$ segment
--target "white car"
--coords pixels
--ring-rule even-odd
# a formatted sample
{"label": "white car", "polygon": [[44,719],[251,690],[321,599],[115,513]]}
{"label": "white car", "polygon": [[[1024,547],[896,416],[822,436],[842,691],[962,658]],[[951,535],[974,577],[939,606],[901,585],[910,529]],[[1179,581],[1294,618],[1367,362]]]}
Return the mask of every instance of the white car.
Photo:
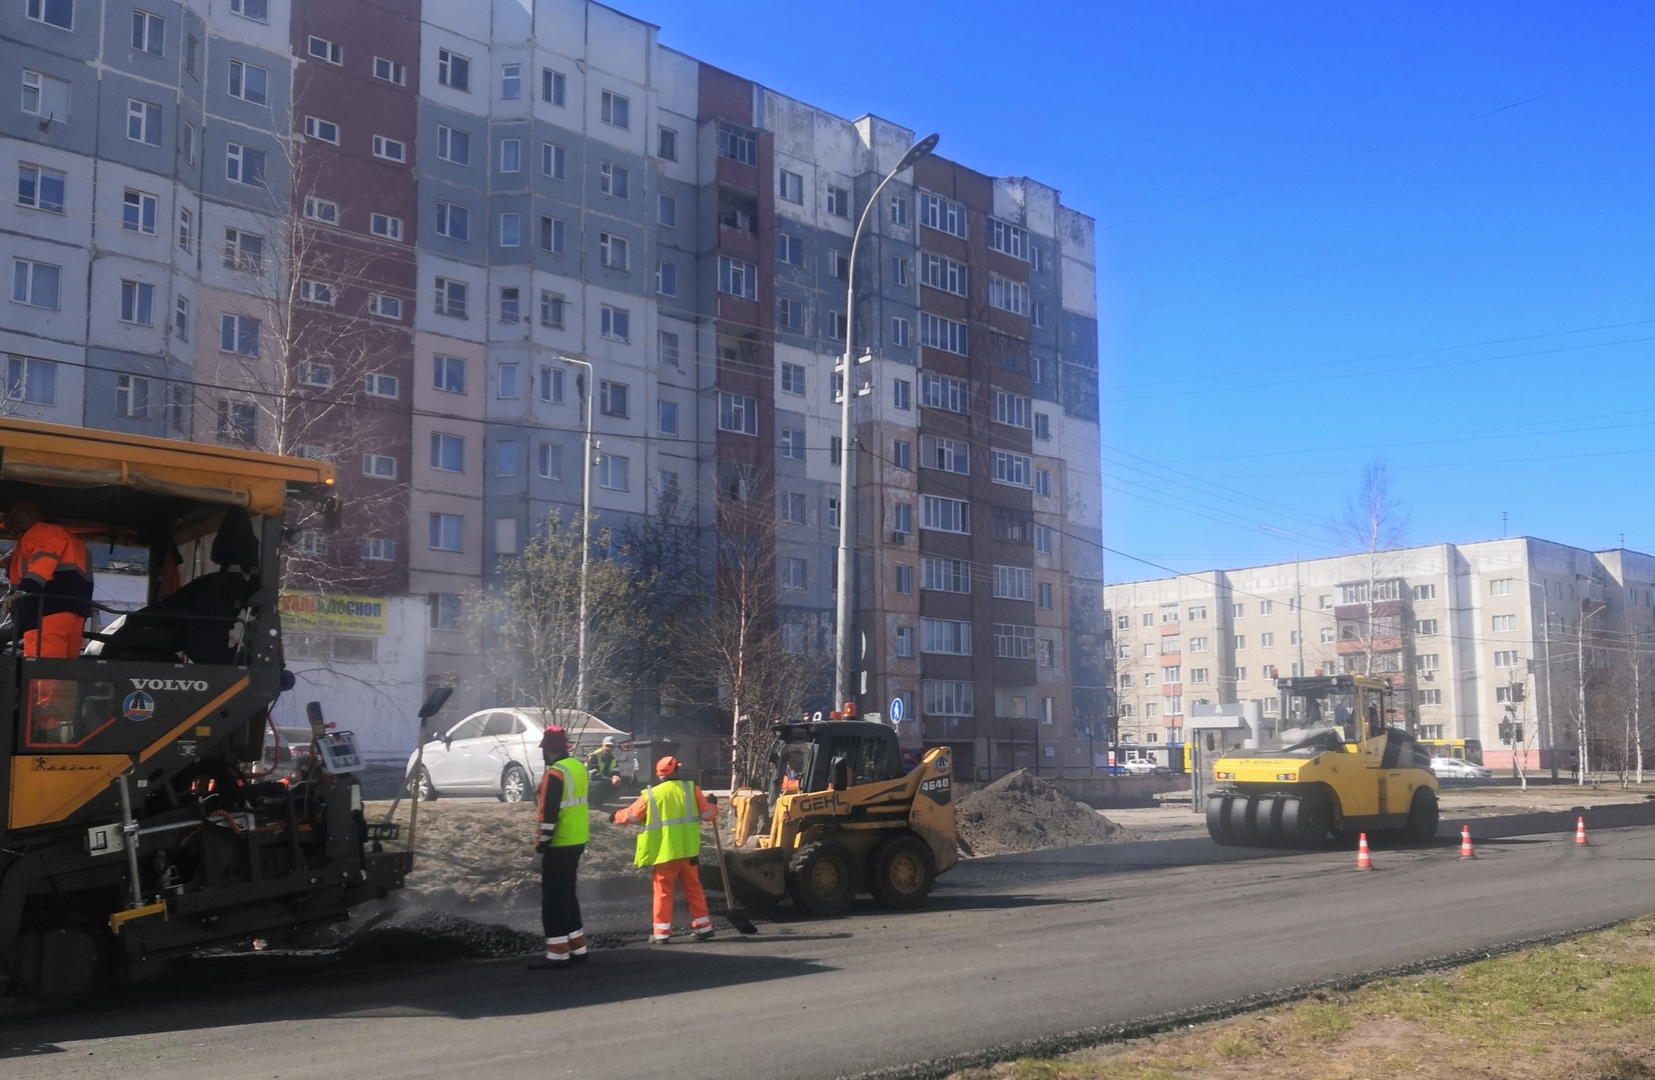
{"label": "white car", "polygon": [[[432,735],[420,755],[419,796],[427,800],[443,795],[492,795],[506,802],[519,802],[533,798],[544,767],[539,744],[545,725],[539,709],[500,708],[472,713],[445,731]],[[416,757],[411,754],[407,768],[413,771]]]}
{"label": "white car", "polygon": [[1440,779],[1492,779],[1492,770],[1487,767],[1451,757],[1433,757],[1430,767],[1434,775]]}
{"label": "white car", "polygon": [[1120,767],[1127,775],[1148,775],[1158,772],[1160,768],[1152,759],[1139,758],[1122,761]]}

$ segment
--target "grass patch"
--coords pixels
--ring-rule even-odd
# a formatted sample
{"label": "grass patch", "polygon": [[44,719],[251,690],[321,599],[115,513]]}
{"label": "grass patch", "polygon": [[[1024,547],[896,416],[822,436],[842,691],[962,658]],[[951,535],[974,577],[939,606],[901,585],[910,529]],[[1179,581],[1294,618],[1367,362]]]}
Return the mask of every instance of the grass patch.
{"label": "grass patch", "polygon": [[1655,1080],[1655,916],[1617,928],[1424,977],[1385,979],[1350,993],[1322,993],[1304,1001],[1196,1029],[1127,1044],[1106,1046],[1057,1059],[1029,1060],[957,1074],[955,1080],[1330,1080],[1334,1078],[1406,1076],[1431,1080]]}

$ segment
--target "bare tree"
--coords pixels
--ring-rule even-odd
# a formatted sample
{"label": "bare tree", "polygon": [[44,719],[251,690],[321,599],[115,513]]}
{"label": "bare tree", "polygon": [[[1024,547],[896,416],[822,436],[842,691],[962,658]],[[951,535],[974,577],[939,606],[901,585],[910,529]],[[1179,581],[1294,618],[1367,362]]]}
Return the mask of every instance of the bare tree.
{"label": "bare tree", "polygon": [[[1338,636],[1343,640],[1356,639],[1362,643],[1361,672],[1386,679],[1394,686],[1407,683],[1410,673],[1402,669],[1413,628],[1405,624],[1395,551],[1403,545],[1409,519],[1394,494],[1392,475],[1387,461],[1376,459],[1365,465],[1357,490],[1333,525],[1333,534],[1354,552],[1357,562],[1364,616],[1359,623],[1341,624]],[[1396,641],[1396,648],[1378,649],[1380,643]],[[1381,671],[1395,658],[1398,666]]]}
{"label": "bare tree", "polygon": [[[578,706],[582,524],[578,517],[565,524],[555,513],[529,538],[520,554],[502,560],[498,585],[474,591],[465,607],[483,662],[511,701],[553,710]],[[638,596],[651,585],[627,563],[624,551],[617,550],[613,558],[591,558],[587,572],[588,628],[586,655],[587,693],[593,711],[609,711],[626,707],[634,687],[629,656],[647,618]],[[593,549],[608,550],[612,538],[606,529],[592,534]]]}
{"label": "bare tree", "polygon": [[655,715],[668,710],[691,711],[710,702],[713,688],[708,673],[690,660],[680,645],[693,636],[691,628],[699,625],[713,596],[700,531],[691,512],[680,504],[675,492],[661,492],[654,516],[627,524],[620,530],[619,541],[634,569],[650,585],[637,593],[643,622],[629,659],[635,690],[633,716]]}

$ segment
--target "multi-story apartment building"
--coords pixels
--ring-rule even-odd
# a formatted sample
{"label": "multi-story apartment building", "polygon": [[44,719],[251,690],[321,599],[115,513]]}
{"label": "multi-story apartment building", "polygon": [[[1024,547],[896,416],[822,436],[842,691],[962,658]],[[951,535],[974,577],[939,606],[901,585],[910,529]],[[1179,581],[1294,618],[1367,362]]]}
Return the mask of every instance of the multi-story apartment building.
{"label": "multi-story apartment building", "polygon": [[[13,298],[0,328],[10,406],[49,419],[328,456],[339,463],[348,523],[339,534],[300,533],[301,589],[362,598],[337,618],[315,597],[296,599],[292,654],[310,693],[350,717],[369,750],[393,755],[410,744],[412,710],[426,685],[455,684],[461,711],[493,700],[463,616],[466,593],[483,585],[550,514],[578,514],[587,467],[601,524],[625,526],[676,498],[706,539],[764,506],[785,647],[831,657],[840,453],[836,364],[850,334],[871,392],[854,400],[859,707],[882,712],[900,698],[908,741],[956,745],[958,766],[988,774],[1021,765],[1087,765],[1108,692],[1102,595],[1093,222],[1032,179],[995,179],[933,155],[887,186],[859,244],[854,325],[846,295],[852,233],[874,187],[914,140],[915,131],[871,115],[848,121],[660,45],[655,27],[588,0],[6,0],[0,79],[20,88],[20,107],[0,106],[0,168],[18,170],[18,196],[0,208],[13,268]],[[599,449],[582,463],[587,396]]]}
{"label": "multi-story apartment building", "polygon": [[1524,750],[1529,769],[1567,767],[1585,732],[1594,769],[1621,759],[1636,695],[1647,720],[1655,646],[1655,556],[1624,550],[1594,552],[1533,538],[1510,538],[1462,545],[1440,544],[1367,554],[1201,573],[1106,586],[1105,604],[1112,622],[1117,741],[1142,747],[1184,742],[1195,733],[1194,705],[1257,701],[1269,730],[1278,711],[1273,681],[1278,676],[1366,671],[1386,679],[1399,691],[1392,720],[1429,739],[1479,739],[1489,765],[1509,768]]}

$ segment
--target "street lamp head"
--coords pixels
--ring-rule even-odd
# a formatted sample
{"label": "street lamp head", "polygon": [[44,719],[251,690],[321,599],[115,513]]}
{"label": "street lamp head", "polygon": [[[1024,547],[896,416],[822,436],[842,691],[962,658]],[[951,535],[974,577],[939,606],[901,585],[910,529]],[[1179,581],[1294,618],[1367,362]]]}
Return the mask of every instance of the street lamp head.
{"label": "street lamp head", "polygon": [[920,140],[910,147],[896,167],[892,172],[899,172],[909,167],[921,158],[931,153],[940,139],[940,134],[933,133]]}

